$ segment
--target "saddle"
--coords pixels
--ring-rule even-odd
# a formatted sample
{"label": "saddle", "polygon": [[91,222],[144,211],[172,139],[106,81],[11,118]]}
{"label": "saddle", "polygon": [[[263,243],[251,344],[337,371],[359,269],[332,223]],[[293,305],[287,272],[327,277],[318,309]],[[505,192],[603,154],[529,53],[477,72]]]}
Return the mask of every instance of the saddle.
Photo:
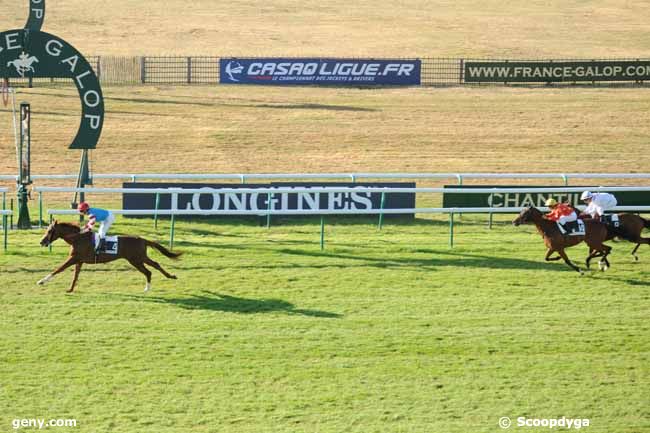
{"label": "saddle", "polygon": [[563,226],[558,222],[557,224],[560,231],[562,233],[566,236],[583,236],[586,234],[586,230],[585,225],[583,220],[579,219],[572,222],[568,222]]}
{"label": "saddle", "polygon": [[601,217],[601,222],[602,222],[606,225],[613,228],[619,228],[620,224],[619,218],[618,214],[606,214]]}
{"label": "saddle", "polygon": [[[97,252],[100,253],[114,255],[118,255],[118,236],[108,236],[104,238],[104,242],[102,248]],[[99,240],[99,234],[95,233],[91,236],[93,248],[98,244]]]}

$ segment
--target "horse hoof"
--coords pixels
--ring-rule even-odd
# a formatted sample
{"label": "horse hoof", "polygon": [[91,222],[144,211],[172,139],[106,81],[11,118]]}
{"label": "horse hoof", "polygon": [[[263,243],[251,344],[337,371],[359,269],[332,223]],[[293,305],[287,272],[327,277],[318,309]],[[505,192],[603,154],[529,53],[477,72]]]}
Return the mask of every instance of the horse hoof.
{"label": "horse hoof", "polygon": [[145,294],[146,293],[151,290],[151,285],[148,283],[147,283],[144,289]]}
{"label": "horse hoof", "polygon": [[177,278],[177,276],[173,275],[169,278],[176,280]]}
{"label": "horse hoof", "polygon": [[73,293],[73,289],[70,289],[65,292],[67,293]]}
{"label": "horse hoof", "polygon": [[639,260],[638,256],[634,255],[636,256],[632,256],[634,257],[634,261],[636,262],[640,261]]}
{"label": "horse hoof", "polygon": [[583,270],[579,269],[578,271],[581,276],[584,276],[585,272]]}

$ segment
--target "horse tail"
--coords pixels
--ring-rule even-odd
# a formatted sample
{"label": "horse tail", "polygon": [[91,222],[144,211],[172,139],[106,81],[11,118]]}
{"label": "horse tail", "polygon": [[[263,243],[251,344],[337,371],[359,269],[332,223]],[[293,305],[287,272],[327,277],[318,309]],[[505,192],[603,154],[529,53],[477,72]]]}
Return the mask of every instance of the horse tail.
{"label": "horse tail", "polygon": [[170,251],[159,243],[153,241],[145,240],[146,245],[154,248],[157,250],[165,256],[172,259],[178,259],[181,255],[183,253],[175,253]]}

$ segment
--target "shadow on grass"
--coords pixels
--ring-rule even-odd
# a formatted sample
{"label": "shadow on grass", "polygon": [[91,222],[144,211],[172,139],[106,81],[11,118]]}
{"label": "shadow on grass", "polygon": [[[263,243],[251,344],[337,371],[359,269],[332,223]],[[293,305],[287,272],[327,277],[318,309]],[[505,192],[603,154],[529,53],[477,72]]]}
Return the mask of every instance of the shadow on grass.
{"label": "shadow on grass", "polygon": [[343,316],[339,314],[317,310],[302,309],[296,308],[294,304],[280,299],[252,299],[237,297],[203,290],[201,295],[194,295],[182,298],[178,297],[161,297],[126,295],[120,296],[129,299],[136,299],[140,301],[164,304],[192,310],[198,309],[203,310],[247,314],[273,313],[274,312],[284,313],[290,315],[298,315],[322,318],[339,318]]}
{"label": "shadow on grass", "polygon": [[[530,270],[573,271],[565,265],[559,266],[554,266],[543,261],[533,261],[524,259],[510,258],[463,253],[459,253],[447,251],[427,250],[419,249],[414,252],[419,253],[425,253],[438,256],[439,257],[423,258],[414,257],[404,258],[381,258],[356,255],[298,250],[282,249],[277,252],[290,255],[331,258],[371,262],[365,266],[386,268],[398,266],[434,268],[448,266],[459,267],[501,269],[525,269]],[[439,256],[452,256],[447,258]]]}

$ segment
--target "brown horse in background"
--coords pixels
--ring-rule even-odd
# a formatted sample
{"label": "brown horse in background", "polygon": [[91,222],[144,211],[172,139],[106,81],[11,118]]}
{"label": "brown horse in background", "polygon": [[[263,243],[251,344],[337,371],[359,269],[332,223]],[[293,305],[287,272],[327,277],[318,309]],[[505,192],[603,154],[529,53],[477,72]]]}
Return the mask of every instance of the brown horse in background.
{"label": "brown horse in background", "polygon": [[[650,238],[643,238],[641,234],[644,228],[650,229],[650,221],[643,218],[638,215],[629,213],[618,213],[619,223],[619,227],[607,226],[608,233],[606,241],[618,238],[637,244],[631,253],[635,261],[640,261],[636,253],[641,244],[645,244],[650,245]],[[570,204],[568,205],[573,208],[576,214],[580,215],[581,211]]]}
{"label": "brown horse in background", "polygon": [[[608,232],[604,224],[598,221],[590,220],[585,221],[585,226],[586,232],[584,236],[566,236],[561,233],[556,222],[546,219],[541,211],[533,207],[528,207],[523,209],[516,219],[512,223],[516,226],[531,223],[535,225],[538,231],[542,236],[547,249],[545,261],[554,261],[563,259],[568,266],[583,275],[582,270],[570,261],[564,250],[569,247],[576,245],[584,241],[589,246],[590,252],[586,260],[586,265],[588,269],[591,258],[602,257],[599,263],[600,270],[606,270],[610,265],[607,258],[613,248],[603,243],[607,240]],[[554,252],[558,253],[560,257],[551,257]]]}
{"label": "brown horse in background", "polygon": [[69,257],[65,262],[50,274],[38,281],[39,286],[44,284],[57,274],[71,266],[75,266],[73,280],[68,293],[74,290],[82,264],[88,264],[107,263],[119,259],[125,259],[146,277],[147,281],[145,288],[145,292],[151,289],[151,271],[145,267],[145,264],[157,269],[167,278],[176,279],[177,277],[167,272],[156,262],[147,256],[147,247],[150,246],[156,249],[168,258],[176,259],[182,254],[171,252],[158,243],[137,237],[123,236],[118,236],[118,254],[95,253],[92,232],[81,232],[79,225],[72,223],[59,222],[55,220],[48,228],[40,243],[43,246],[48,246],[60,238],[71,246]]}
{"label": "brown horse in background", "polygon": [[636,253],[639,248],[642,244],[650,245],[650,238],[645,238],[640,235],[645,227],[650,229],[650,221],[649,221],[635,214],[624,213],[618,214],[619,220],[619,228],[608,226],[608,235],[607,240],[618,238],[637,244],[631,253],[635,261],[638,261],[639,259]]}

